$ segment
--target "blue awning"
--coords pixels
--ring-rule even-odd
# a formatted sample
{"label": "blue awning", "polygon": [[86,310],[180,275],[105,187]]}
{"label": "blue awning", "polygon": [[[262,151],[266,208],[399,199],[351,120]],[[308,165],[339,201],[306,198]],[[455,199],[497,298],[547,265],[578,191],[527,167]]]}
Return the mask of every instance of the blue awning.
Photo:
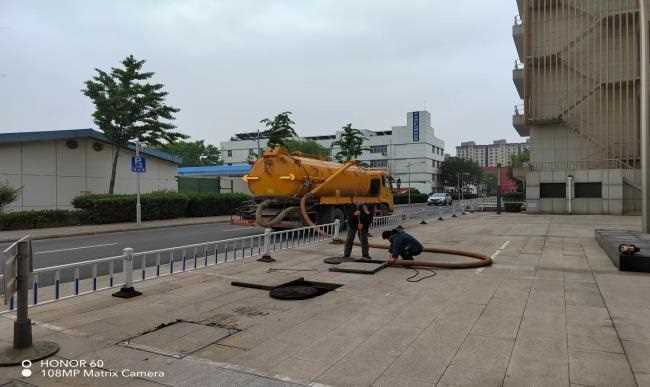
{"label": "blue awning", "polygon": [[215,177],[240,177],[245,175],[251,170],[251,164],[242,163],[241,164],[225,165],[216,165],[193,167],[178,167],[178,176],[192,176]]}

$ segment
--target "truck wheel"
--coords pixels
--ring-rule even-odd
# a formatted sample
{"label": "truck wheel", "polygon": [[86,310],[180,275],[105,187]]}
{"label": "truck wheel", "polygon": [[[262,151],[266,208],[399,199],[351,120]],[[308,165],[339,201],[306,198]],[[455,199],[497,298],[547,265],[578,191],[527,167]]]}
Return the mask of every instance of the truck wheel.
{"label": "truck wheel", "polygon": [[385,216],[389,215],[389,206],[383,203],[379,205],[378,204],[377,211],[378,212],[377,216]]}
{"label": "truck wheel", "polygon": [[333,223],[338,218],[341,223],[342,228],[344,226],[345,215],[342,209],[338,207],[329,207],[324,210],[320,219],[323,219],[318,223],[322,224],[326,224]]}

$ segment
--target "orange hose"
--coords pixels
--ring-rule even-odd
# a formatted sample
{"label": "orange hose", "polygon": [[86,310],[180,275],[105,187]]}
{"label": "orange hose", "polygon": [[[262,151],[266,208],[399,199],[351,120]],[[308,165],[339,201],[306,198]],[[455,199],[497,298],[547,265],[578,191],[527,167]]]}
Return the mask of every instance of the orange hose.
{"label": "orange hose", "polygon": [[[463,269],[476,268],[490,266],[493,262],[491,258],[483,254],[458,250],[429,247],[424,247],[423,251],[425,252],[455,255],[474,259],[474,261],[454,263],[452,262],[434,262],[411,260],[397,260],[389,266],[410,267],[429,267],[451,269]],[[369,247],[388,250],[389,246],[370,243]],[[356,241],[354,244],[358,246],[361,244]]]}

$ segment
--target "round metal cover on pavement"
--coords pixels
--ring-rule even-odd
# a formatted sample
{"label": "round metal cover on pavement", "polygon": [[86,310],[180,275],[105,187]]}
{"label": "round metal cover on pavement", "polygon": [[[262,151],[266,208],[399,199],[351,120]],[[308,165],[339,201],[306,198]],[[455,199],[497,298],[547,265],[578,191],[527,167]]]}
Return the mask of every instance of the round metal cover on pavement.
{"label": "round metal cover on pavement", "polygon": [[278,299],[287,300],[302,300],[311,298],[321,295],[322,291],[316,287],[303,285],[290,285],[288,286],[283,286],[275,288],[270,291],[270,297]]}

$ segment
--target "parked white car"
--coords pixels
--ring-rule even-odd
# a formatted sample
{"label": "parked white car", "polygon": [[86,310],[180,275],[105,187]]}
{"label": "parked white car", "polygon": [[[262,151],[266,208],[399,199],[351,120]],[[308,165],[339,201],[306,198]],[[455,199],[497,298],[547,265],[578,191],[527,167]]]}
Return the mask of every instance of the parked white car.
{"label": "parked white car", "polygon": [[427,201],[428,206],[429,205],[439,205],[437,206],[451,205],[452,203],[452,198],[450,194],[448,193],[435,193],[431,195],[430,195]]}

